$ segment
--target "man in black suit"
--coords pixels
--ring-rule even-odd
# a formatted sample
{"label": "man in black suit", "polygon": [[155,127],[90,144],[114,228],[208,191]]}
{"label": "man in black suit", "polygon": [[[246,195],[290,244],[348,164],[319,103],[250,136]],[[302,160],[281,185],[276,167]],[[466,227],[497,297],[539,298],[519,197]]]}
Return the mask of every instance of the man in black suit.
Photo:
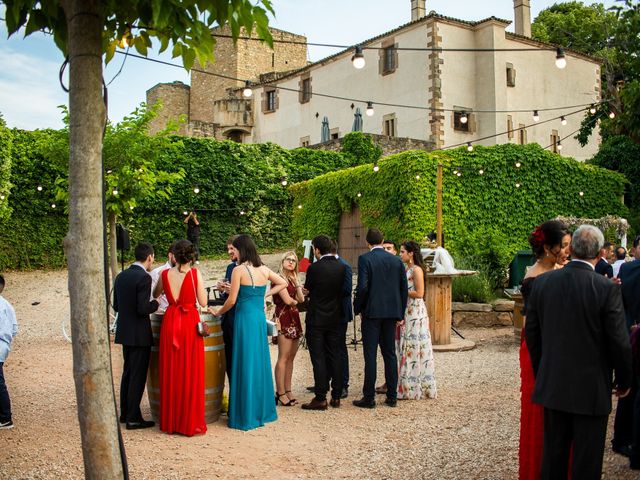
{"label": "man in black suit", "polygon": [[382,247],[383,237],[378,229],[368,229],[366,240],[371,252],[360,255],[358,261],[358,280],[354,302],[354,312],[361,315],[361,325],[365,366],[365,374],[362,399],[353,401],[353,405],[364,408],[375,408],[376,357],[378,344],[380,346],[384,362],[387,390],[385,403],[389,406],[395,407],[397,403],[398,366],[395,350],[395,335],[396,323],[403,319],[408,297],[408,286],[404,266],[399,258],[386,252]]}
{"label": "man in black suit", "polygon": [[323,234],[312,239],[312,247],[317,261],[308,267],[304,288],[308,291],[309,304],[306,319],[306,338],[314,372],[315,396],[310,402],[302,405],[303,410],[327,410],[326,396],[329,389],[329,377],[331,377],[331,406],[336,408],[340,406],[343,383],[342,376],[341,343],[344,343],[342,334],[343,328],[342,324],[343,312],[342,307],[345,267],[331,252],[332,240]]}
{"label": "man in black suit", "polygon": [[612,265],[608,261],[607,257],[608,257],[612,248],[612,244],[610,242],[606,242],[601,249],[599,255],[598,261],[595,266],[595,272],[601,275],[607,276],[609,278],[613,278],[614,274]]}
{"label": "man in black suit", "polygon": [[[634,405],[638,389],[634,383],[629,396],[619,399],[617,403],[612,442],[612,450],[617,453],[631,457],[632,467],[640,468],[640,444],[634,441],[634,423],[636,424],[640,435],[640,400],[634,412]],[[630,332],[640,320],[640,260],[638,260],[640,251],[640,235],[634,239],[632,253],[636,260],[621,264],[618,275],[621,282],[622,295],[625,312],[627,331]],[[635,442],[636,448],[632,447]]]}
{"label": "man in black suit", "polygon": [[541,479],[563,479],[568,477],[569,456],[572,451],[572,479],[600,479],[601,473],[608,416],[611,410],[612,369],[615,371],[615,389],[619,398],[628,395],[632,379],[630,342],[626,329],[620,286],[593,271],[604,240],[602,233],[595,226],[581,225],[574,234],[571,245],[572,261],[562,269],[540,275],[535,282],[527,305],[526,338],[536,379],[532,401],[544,406],[544,444]]}
{"label": "man in black suit", "polygon": [[353,320],[352,285],[352,279],[353,275],[351,265],[337,254],[338,248],[337,242],[333,241],[331,252],[345,267],[344,281],[343,286],[341,334],[342,334],[341,349],[341,358],[343,369],[343,385],[341,397],[343,399],[348,397],[349,377],[349,366],[348,351],[346,341],[346,335],[349,324]]}
{"label": "man in black suit", "polygon": [[118,315],[115,343],[123,345],[124,362],[120,393],[121,422],[126,422],[126,429],[148,428],[154,426],[154,422],[144,420],[140,410],[140,403],[144,392],[151,349],[153,341],[149,315],[158,309],[158,301],[151,299],[151,276],[147,273],[154,260],[153,247],[147,243],[139,243],[135,249],[136,262],[117,276],[114,283],[114,308]]}

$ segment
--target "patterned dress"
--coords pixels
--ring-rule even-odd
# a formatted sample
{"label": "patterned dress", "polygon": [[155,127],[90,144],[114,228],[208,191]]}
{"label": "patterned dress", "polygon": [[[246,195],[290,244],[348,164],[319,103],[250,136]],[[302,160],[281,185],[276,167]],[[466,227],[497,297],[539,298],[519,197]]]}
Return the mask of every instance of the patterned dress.
{"label": "patterned dress", "polygon": [[[409,297],[405,314],[405,324],[400,327],[398,338],[396,342],[396,352],[399,364],[398,393],[398,399],[437,398],[434,359],[426,306],[422,298],[413,298]],[[410,267],[406,272],[410,292],[415,290],[413,279],[414,267]]]}

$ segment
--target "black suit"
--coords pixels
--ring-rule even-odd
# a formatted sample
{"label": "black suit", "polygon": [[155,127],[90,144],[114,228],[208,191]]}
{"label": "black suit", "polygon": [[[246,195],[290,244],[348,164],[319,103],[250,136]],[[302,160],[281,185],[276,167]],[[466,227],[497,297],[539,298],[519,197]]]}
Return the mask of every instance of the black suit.
{"label": "black suit", "polygon": [[153,341],[149,315],[157,310],[159,303],[155,300],[150,301],[151,293],[151,276],[139,265],[134,264],[117,276],[114,283],[114,308],[118,315],[115,339],[115,343],[123,345],[124,362],[120,394],[121,419],[131,423],[143,421],[140,409],[140,404],[144,391],[151,348]]}
{"label": "black suit", "polygon": [[306,338],[313,367],[316,399],[321,400],[326,400],[326,395],[329,388],[329,376],[331,379],[332,398],[339,399],[342,393],[343,381],[341,351],[340,343],[344,343],[341,334],[342,328],[343,308],[342,304],[345,273],[345,266],[332,255],[328,255],[309,266],[306,274],[305,287],[309,292],[309,304],[306,319]]}
{"label": "black suit", "polygon": [[343,312],[341,332],[342,336],[341,347],[341,355],[343,370],[343,388],[349,388],[349,363],[347,346],[346,341],[346,333],[350,322],[353,321],[353,304],[352,293],[353,289],[352,280],[353,274],[351,265],[341,257],[337,258],[345,267],[343,290],[342,308]]}
{"label": "black suit", "polygon": [[595,267],[595,272],[601,275],[605,275],[609,278],[613,278],[613,267],[603,258],[601,258],[598,262]]}
{"label": "black suit", "polygon": [[[617,404],[612,443],[614,448],[621,448],[634,444],[631,461],[635,465],[640,465],[640,398],[637,394],[638,390],[635,381],[631,391],[627,397],[619,399]],[[621,288],[627,326],[630,332],[631,326],[640,323],[640,261],[634,261],[622,264],[619,271],[618,277],[621,281]],[[634,442],[634,428],[637,429],[637,438]]]}
{"label": "black suit", "polygon": [[377,346],[380,345],[385,367],[385,378],[387,385],[387,398],[397,399],[398,366],[395,350],[395,336],[396,322],[404,318],[408,295],[408,286],[404,266],[400,259],[378,247],[374,247],[370,252],[360,255],[358,261],[358,280],[354,302],[354,312],[362,317],[361,327],[363,338],[363,346],[365,365],[365,376],[363,390],[363,396],[366,401],[373,401],[375,396],[376,364]]}
{"label": "black suit", "polygon": [[615,370],[617,387],[624,390],[630,386],[632,380],[630,342],[626,331],[620,287],[608,279],[595,273],[589,264],[573,260],[565,268],[540,275],[535,281],[527,305],[526,338],[536,379],[532,400],[545,406],[542,478],[566,478],[570,452],[573,447],[572,477],[578,479],[600,479],[608,414],[611,410],[612,371]]}

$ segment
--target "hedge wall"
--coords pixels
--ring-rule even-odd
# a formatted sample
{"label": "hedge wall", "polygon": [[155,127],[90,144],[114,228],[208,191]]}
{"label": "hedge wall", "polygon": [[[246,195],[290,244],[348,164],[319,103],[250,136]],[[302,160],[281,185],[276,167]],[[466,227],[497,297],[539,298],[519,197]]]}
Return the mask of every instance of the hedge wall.
{"label": "hedge wall", "polygon": [[465,148],[430,153],[417,151],[405,152],[379,161],[379,172],[374,172],[371,165],[364,165],[344,171],[332,173],[292,186],[295,207],[292,226],[295,239],[310,238],[321,233],[337,237],[341,213],[359,206],[363,224],[367,227],[379,227],[388,238],[421,240],[436,227],[436,172],[439,161],[444,165],[443,198],[443,228],[446,246],[452,252],[468,255],[478,243],[490,238],[503,243],[504,257],[511,256],[519,249],[527,247],[527,236],[536,224],[559,215],[570,215],[594,218],[610,214],[625,215],[628,211],[620,201],[626,182],[623,175],[547,152],[537,145],[505,145],[490,147],[476,147],[472,153]]}

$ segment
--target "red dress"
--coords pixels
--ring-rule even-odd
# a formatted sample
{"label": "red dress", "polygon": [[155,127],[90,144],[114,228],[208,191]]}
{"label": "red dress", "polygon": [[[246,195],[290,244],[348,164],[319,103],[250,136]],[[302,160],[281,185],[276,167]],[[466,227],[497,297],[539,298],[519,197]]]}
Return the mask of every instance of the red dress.
{"label": "red dress", "polygon": [[159,348],[160,429],[167,433],[179,433],[188,436],[205,433],[207,429],[204,414],[204,347],[203,338],[197,334],[197,324],[200,318],[196,303],[196,295],[197,277],[195,269],[191,269],[185,276],[177,299],[173,298],[168,279],[168,270],[162,271],[162,280],[169,305],[162,320]]}
{"label": "red dress", "polygon": [[[285,337],[293,340],[301,338],[303,333],[299,312],[296,306],[290,306],[285,304],[280,295],[275,295],[273,299],[275,306],[275,317],[279,319],[280,327],[280,333]],[[296,287],[288,278],[287,283],[287,291],[290,297],[294,299],[296,298]]]}

